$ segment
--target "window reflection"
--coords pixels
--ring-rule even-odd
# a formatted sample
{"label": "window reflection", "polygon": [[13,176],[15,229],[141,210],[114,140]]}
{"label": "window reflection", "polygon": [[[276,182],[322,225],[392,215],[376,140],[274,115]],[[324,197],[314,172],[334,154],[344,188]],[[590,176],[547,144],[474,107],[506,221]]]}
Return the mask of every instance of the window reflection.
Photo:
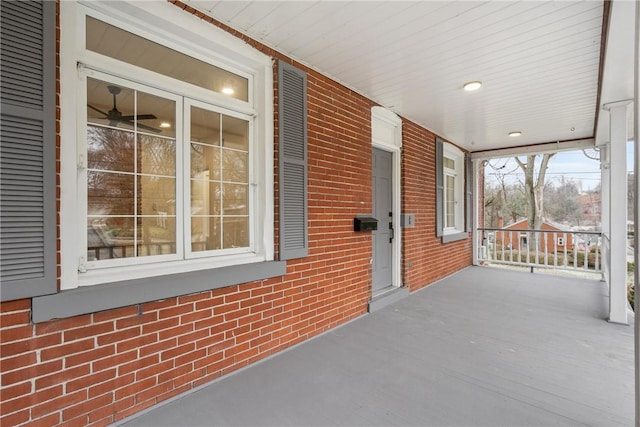
{"label": "window reflection", "polygon": [[97,260],[146,256],[176,253],[176,144],[174,128],[160,128],[160,123],[165,122],[175,123],[175,101],[163,98],[130,88],[87,77],[88,120],[87,131],[87,217],[88,261]]}
{"label": "window reflection", "polygon": [[248,148],[249,124],[247,120],[235,118],[196,107],[191,107],[191,145],[190,149],[191,167],[191,227],[192,251],[196,252],[209,250],[245,247],[249,246],[249,199]]}

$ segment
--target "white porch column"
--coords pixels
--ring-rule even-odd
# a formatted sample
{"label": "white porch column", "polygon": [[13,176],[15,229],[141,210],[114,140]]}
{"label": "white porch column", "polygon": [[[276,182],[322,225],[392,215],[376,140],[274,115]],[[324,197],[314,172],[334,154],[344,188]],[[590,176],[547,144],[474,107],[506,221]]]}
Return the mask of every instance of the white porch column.
{"label": "white porch column", "polygon": [[604,108],[610,112],[610,141],[608,149],[610,181],[609,186],[609,225],[610,247],[609,257],[610,261],[609,284],[609,321],[615,323],[628,324],[627,313],[627,290],[626,286],[627,276],[626,260],[627,252],[627,179],[626,154],[627,134],[627,110],[632,100],[625,100],[617,102],[605,104]]}
{"label": "white porch column", "polygon": [[[640,272],[639,268],[640,264],[640,164],[640,7],[636,1],[635,8],[634,57],[634,89],[633,93],[634,103],[634,112],[633,116],[634,130],[634,182],[635,186],[634,191],[634,262],[636,267],[634,271],[634,284],[637,289],[640,285]],[[635,426],[640,425],[640,317],[638,314],[638,296],[634,300],[634,324],[635,388]]]}
{"label": "white porch column", "polygon": [[[601,189],[601,232],[608,240],[610,237],[610,207],[609,203],[610,199],[610,172],[609,149],[609,143],[605,145],[601,145],[600,150]],[[604,278],[609,285],[610,283],[609,263],[604,261],[605,259],[609,259],[609,246],[603,242],[602,248],[603,252],[603,263],[602,264]]]}

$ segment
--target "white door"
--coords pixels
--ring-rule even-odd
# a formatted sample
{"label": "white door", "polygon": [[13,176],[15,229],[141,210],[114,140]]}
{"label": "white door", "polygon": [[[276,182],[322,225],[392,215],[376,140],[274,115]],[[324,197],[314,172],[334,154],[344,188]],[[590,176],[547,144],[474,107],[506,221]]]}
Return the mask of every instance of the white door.
{"label": "white door", "polygon": [[373,232],[373,255],[372,268],[373,272],[372,285],[372,292],[374,296],[393,285],[392,273],[393,269],[393,241],[394,237],[393,220],[392,186],[393,154],[373,147],[372,166],[373,215],[378,221],[378,229]]}

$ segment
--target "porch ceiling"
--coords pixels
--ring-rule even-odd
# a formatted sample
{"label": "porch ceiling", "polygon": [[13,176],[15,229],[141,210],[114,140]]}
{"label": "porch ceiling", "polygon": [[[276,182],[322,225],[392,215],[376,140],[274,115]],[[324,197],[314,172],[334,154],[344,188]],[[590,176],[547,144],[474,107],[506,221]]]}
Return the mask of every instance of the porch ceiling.
{"label": "porch ceiling", "polygon": [[[391,2],[375,1],[231,1],[187,0],[188,4],[273,48],[331,77],[403,116],[420,124],[471,151],[477,151],[593,137],[596,117],[601,38],[604,6],[602,1],[470,2],[416,1]],[[481,80],[484,86],[477,92],[463,92],[463,83]],[[515,138],[507,136],[510,131],[522,131],[522,136]]]}

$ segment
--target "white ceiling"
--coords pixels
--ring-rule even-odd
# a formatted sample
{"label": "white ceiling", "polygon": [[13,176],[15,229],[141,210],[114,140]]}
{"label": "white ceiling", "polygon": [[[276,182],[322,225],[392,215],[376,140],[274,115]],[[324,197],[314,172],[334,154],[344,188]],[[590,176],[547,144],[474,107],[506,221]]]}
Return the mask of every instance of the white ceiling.
{"label": "white ceiling", "polygon": [[[455,1],[230,1],[186,0],[191,6],[281,52],[321,72],[403,116],[472,151],[484,150],[593,137],[596,117],[603,8],[603,1]],[[466,93],[461,86],[471,80],[482,80],[483,86],[478,92]],[[517,130],[523,132],[519,138],[508,137],[508,132]]]}

